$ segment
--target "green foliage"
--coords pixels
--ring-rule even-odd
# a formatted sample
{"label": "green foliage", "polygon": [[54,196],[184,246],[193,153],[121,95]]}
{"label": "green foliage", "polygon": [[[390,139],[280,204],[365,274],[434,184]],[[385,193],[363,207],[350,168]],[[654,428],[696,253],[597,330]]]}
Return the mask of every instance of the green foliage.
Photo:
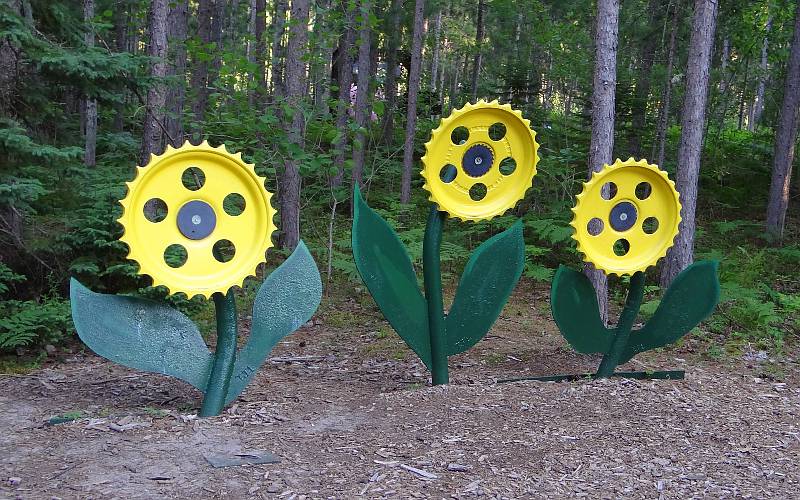
{"label": "green foliage", "polygon": [[33,345],[41,345],[60,342],[72,329],[72,323],[68,301],[64,299],[47,297],[43,298],[41,302],[12,300],[0,301],[0,352]]}

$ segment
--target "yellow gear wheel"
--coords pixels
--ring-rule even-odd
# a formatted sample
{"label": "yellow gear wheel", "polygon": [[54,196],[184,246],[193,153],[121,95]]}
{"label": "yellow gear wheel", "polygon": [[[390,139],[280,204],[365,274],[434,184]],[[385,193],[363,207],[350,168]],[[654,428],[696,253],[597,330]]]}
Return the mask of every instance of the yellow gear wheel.
{"label": "yellow gear wheel", "polygon": [[579,251],[584,254],[584,260],[592,263],[607,274],[627,275],[646,270],[664,256],[673,244],[681,220],[679,194],[666,172],[644,160],[629,159],[625,161],[617,160],[611,165],[607,165],[599,172],[594,172],[577,197],[571,224],[575,230],[573,237],[577,242]]}
{"label": "yellow gear wheel", "polygon": [[441,121],[425,145],[426,153],[422,158],[423,166],[422,175],[425,179],[424,188],[430,192],[430,200],[450,215],[465,220],[475,221],[492,218],[505,212],[523,198],[536,173],[538,144],[535,138],[536,133],[530,128],[530,122],[508,104],[500,105],[498,101],[488,102],[480,100],[475,104],[468,104]]}
{"label": "yellow gear wheel", "polygon": [[204,142],[197,146],[186,143],[178,149],[168,146],[162,155],[151,155],[150,162],[145,167],[138,167],[135,179],[127,183],[128,193],[121,202],[123,213],[119,220],[125,230],[120,240],[129,246],[128,258],[137,261],[140,267],[139,273],[151,276],[154,286],[165,285],[171,294],[182,292],[189,296],[202,295],[208,298],[215,292],[224,293],[234,285],[242,286],[244,278],[254,275],[258,265],[265,261],[265,253],[272,244],[271,236],[275,228],[273,221],[275,212],[270,203],[271,194],[265,190],[264,179],[257,175],[252,164],[244,163],[240,153],[230,154],[223,145],[215,148]]}

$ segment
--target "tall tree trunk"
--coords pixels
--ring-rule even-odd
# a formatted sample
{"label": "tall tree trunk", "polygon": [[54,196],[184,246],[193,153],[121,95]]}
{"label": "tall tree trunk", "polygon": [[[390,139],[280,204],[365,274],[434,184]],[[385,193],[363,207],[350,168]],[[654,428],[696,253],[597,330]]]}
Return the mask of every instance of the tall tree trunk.
{"label": "tall tree trunk", "polygon": [[473,102],[477,101],[479,76],[482,64],[482,48],[484,36],[484,28],[485,0],[478,0],[476,24],[476,43],[471,85],[471,94]]}
{"label": "tall tree trunk", "polygon": [[[193,63],[193,69],[191,77],[191,86],[195,94],[192,106],[194,121],[193,131],[195,135],[194,139],[199,142],[201,136],[203,132],[203,124],[208,104],[208,97],[209,71],[208,58],[200,56]],[[212,0],[198,0],[197,26],[197,36],[202,47],[200,51],[204,53],[210,50],[211,38],[211,20],[213,7]]]}
{"label": "tall tree trunk", "polygon": [[780,109],[775,141],[774,158],[767,213],[766,229],[769,234],[778,241],[783,237],[786,212],[788,207],[790,183],[798,125],[798,111],[800,107],[800,2],[798,2],[795,14],[794,32],[787,69],[783,103]]}
{"label": "tall tree trunk", "polygon": [[682,7],[682,1],[680,0],[676,3],[671,20],[671,28],[669,45],[668,49],[666,77],[664,84],[663,96],[658,118],[658,122],[654,147],[654,152],[651,156],[656,158],[656,164],[660,166],[664,166],[665,154],[666,132],[668,127],[671,102],[672,85],[677,35],[679,27],[680,12]]}
{"label": "tall tree trunk", "polygon": [[[755,131],[755,128],[760,121],[763,113],[766,84],[768,76],[768,36],[765,36],[763,40],[760,59],[758,80],[755,99],[753,103],[751,116],[748,122],[748,127],[750,131]],[[767,20],[766,29],[767,34],[771,31],[772,21],[771,17]]]}
{"label": "tall tree trunk", "polygon": [[641,59],[639,71],[639,77],[635,89],[634,100],[632,108],[632,123],[631,132],[628,139],[629,154],[635,158],[642,158],[641,134],[646,130],[646,113],[651,84],[651,75],[658,38],[655,34],[661,22],[660,0],[650,0],[648,9],[650,16],[647,33],[641,48]]}
{"label": "tall tree trunk", "polygon": [[177,80],[170,89],[167,98],[168,113],[166,120],[166,129],[173,146],[178,147],[182,145],[184,140],[183,114],[184,110],[186,86],[186,69],[187,55],[185,43],[187,34],[188,14],[188,0],[179,0],[172,4],[168,17],[168,44],[172,49],[174,64],[171,73]]}
{"label": "tall tree trunk", "polygon": [[164,111],[166,96],[166,88],[163,82],[167,74],[167,28],[166,24],[167,14],[167,0],[152,0],[148,31],[149,37],[148,56],[152,58],[150,73],[151,78],[157,82],[148,90],[144,124],[142,145],[140,153],[140,165],[145,166],[149,161],[150,154],[156,152],[161,149],[162,129],[164,121]]}
{"label": "tall tree trunk", "polygon": [[437,89],[437,78],[439,69],[440,57],[440,43],[442,23],[442,9],[440,6],[437,10],[434,26],[434,31],[431,70],[430,88],[434,93]]}
{"label": "tall tree trunk", "polygon": [[[116,52],[125,52],[128,50],[127,37],[127,22],[128,0],[118,0],[115,2],[114,23],[115,45]],[[125,87],[119,89],[119,101],[114,103],[114,115],[113,128],[114,132],[119,133],[123,131],[124,127],[124,111],[126,94]]]}
{"label": "tall tree trunk", "polygon": [[[615,97],[616,81],[616,64],[618,40],[619,0],[598,0],[595,36],[595,55],[592,100],[592,129],[589,156],[589,175],[602,169],[604,164],[610,164],[612,161],[614,138]],[[593,283],[597,295],[600,314],[603,322],[608,323],[608,304],[607,277],[602,271],[595,269],[593,265],[587,264],[584,271]]]}
{"label": "tall tree trunk", "polygon": [[661,271],[661,284],[665,289],[678,274],[693,261],[693,254],[698,180],[699,176],[708,88],[710,63],[713,46],[718,4],[717,0],[695,0],[692,32],[687,63],[686,87],[682,115],[682,129],[678,155],[677,180],[676,184],[682,206],[682,222],[673,247],[669,250]]}
{"label": "tall tree trunk", "polygon": [[330,85],[331,63],[333,48],[332,38],[330,33],[331,29],[330,14],[330,0],[317,0],[315,7],[315,16],[314,25],[316,48],[312,70],[314,89],[314,108],[317,116],[327,116],[331,113],[328,101],[330,96]]}
{"label": "tall tree trunk", "polygon": [[224,49],[224,39],[225,13],[228,0],[213,0],[214,4],[211,25],[211,38],[215,45],[213,52],[213,56],[208,78],[210,87],[215,88],[219,84],[218,79],[220,75],[222,56]]}
{"label": "tall tree trunk", "polygon": [[370,80],[371,53],[370,48],[371,37],[370,20],[370,0],[361,0],[361,7],[360,11],[361,23],[359,30],[357,89],[355,107],[355,121],[358,128],[353,141],[353,161],[352,184],[363,188],[362,178],[366,146],[366,136],[365,131],[368,124],[368,95]]}
{"label": "tall tree trunk", "polygon": [[407,117],[403,156],[403,167],[401,183],[401,203],[409,203],[411,194],[411,183],[414,149],[414,139],[416,128],[417,103],[420,81],[422,50],[424,7],[424,0],[415,0],[411,57],[408,84],[408,94]]}
{"label": "tall tree trunk", "polygon": [[384,86],[385,101],[384,112],[381,126],[382,136],[382,143],[388,145],[392,144],[394,133],[394,118],[397,99],[397,81],[398,51],[400,43],[401,33],[400,23],[401,11],[401,0],[392,0],[389,15],[387,39],[386,46],[386,78]]}
{"label": "tall tree trunk", "polygon": [[744,124],[744,114],[748,83],[749,75],[749,69],[750,59],[749,54],[745,60],[745,70],[743,83],[740,95],[739,109],[738,114],[738,129],[741,130]]}
{"label": "tall tree trunk", "polygon": [[273,15],[273,20],[272,31],[273,35],[271,55],[271,67],[270,71],[271,75],[270,81],[272,94],[275,99],[282,97],[285,93],[283,88],[284,78],[284,49],[283,40],[285,32],[287,0],[277,0],[275,3],[275,9]]}
{"label": "tall tree trunk", "polygon": [[[84,100],[85,108],[85,147],[84,162],[87,167],[94,167],[96,163],[97,118],[97,101],[95,97],[87,95]],[[95,37],[94,28],[92,23],[94,16],[95,7],[94,0],[84,0],[84,20],[86,27],[86,32],[84,36],[84,40],[87,47],[94,47],[95,41]]]}
{"label": "tall tree trunk", "polygon": [[[284,126],[287,130],[287,141],[302,149],[304,145],[305,124],[303,111],[306,92],[306,65],[304,58],[307,50],[309,11],[309,0],[293,0],[290,13],[291,20],[286,50],[286,67],[285,94],[287,105],[292,111],[290,121],[284,116]],[[279,175],[281,212],[280,216],[282,233],[281,242],[284,249],[294,250],[300,239],[300,200],[301,180],[297,159],[287,158]]]}
{"label": "tall tree trunk", "polygon": [[355,42],[355,29],[354,25],[355,15],[355,8],[350,2],[346,2],[345,21],[344,31],[340,39],[335,64],[336,73],[339,87],[336,114],[336,128],[338,132],[338,136],[334,145],[335,151],[334,162],[337,172],[330,181],[332,187],[339,187],[344,182],[344,166],[346,155],[346,147],[348,139],[348,114],[350,106],[350,92],[352,84],[352,68],[353,64],[352,49]]}
{"label": "tall tree trunk", "polygon": [[266,61],[267,55],[266,32],[266,0],[253,0],[255,9],[253,20],[253,26],[255,41],[254,59],[256,64],[257,69],[255,75],[254,88],[249,99],[254,103],[263,101],[263,98],[266,94]]}

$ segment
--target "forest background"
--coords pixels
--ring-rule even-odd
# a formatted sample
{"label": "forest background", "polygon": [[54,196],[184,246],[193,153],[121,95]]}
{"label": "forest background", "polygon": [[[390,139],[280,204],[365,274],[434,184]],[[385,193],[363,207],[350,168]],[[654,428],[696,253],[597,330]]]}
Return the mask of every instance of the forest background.
{"label": "forest background", "polygon": [[[570,209],[589,171],[616,158],[645,157],[668,171],[696,215],[682,225],[678,247],[650,275],[644,314],[655,310],[662,286],[694,257],[721,260],[722,302],[700,334],[708,338],[708,356],[724,356],[752,348],[777,353],[796,343],[800,329],[800,169],[793,168],[800,86],[800,6],[785,0],[596,0],[248,0],[83,0],[4,0],[0,8],[0,350],[5,368],[39,362],[52,347],[75,339],[66,294],[70,275],[99,292],[165,297],[165,289],[149,287],[120,241],[119,202],[137,164],[143,165],[167,146],[206,140],[243,153],[277,194],[279,251],[269,251],[270,268],[303,238],[318,261],[328,291],[361,286],[350,254],[351,188],[357,182],[373,207],[392,223],[419,265],[428,193],[422,189],[419,160],[433,128],[454,109],[480,98],[504,101],[521,110],[537,133],[541,159],[532,188],[513,211],[486,223],[449,223],[441,256],[446,276],[455,281],[474,244],[524,218],[526,243],[525,288],[546,290],[558,264],[582,265],[571,238]],[[206,302],[178,296],[168,299],[181,308],[202,316]],[[622,299],[619,279],[608,282],[611,309]],[[257,282],[247,280],[242,294],[251,296]],[[606,283],[596,280],[602,298]]]}

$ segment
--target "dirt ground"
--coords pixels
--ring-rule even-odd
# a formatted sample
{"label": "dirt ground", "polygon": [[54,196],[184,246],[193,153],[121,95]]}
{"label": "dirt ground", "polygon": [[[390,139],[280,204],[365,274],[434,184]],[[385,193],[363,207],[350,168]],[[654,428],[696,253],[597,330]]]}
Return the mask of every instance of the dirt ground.
{"label": "dirt ground", "polygon": [[[322,310],[312,323],[280,344],[248,390],[220,417],[196,419],[200,394],[188,385],[167,377],[130,371],[87,353],[68,354],[29,375],[0,375],[0,498],[278,498],[295,500],[317,498],[690,498],[796,498],[800,493],[800,389],[796,356],[774,360],[757,352],[715,363],[699,355],[697,342],[689,341],[679,348],[640,356],[624,369],[686,369],[685,381],[643,381],[619,380],[566,383],[521,382],[496,383],[501,378],[592,371],[599,358],[573,354],[549,322],[545,298],[531,302],[519,296],[510,304],[488,337],[467,354],[451,358],[451,386],[429,388],[427,373],[373,309],[351,302]],[[277,454],[281,463],[213,468],[205,458],[210,455],[247,456],[267,451]],[[58,416],[75,419],[51,426],[47,421]]]}

